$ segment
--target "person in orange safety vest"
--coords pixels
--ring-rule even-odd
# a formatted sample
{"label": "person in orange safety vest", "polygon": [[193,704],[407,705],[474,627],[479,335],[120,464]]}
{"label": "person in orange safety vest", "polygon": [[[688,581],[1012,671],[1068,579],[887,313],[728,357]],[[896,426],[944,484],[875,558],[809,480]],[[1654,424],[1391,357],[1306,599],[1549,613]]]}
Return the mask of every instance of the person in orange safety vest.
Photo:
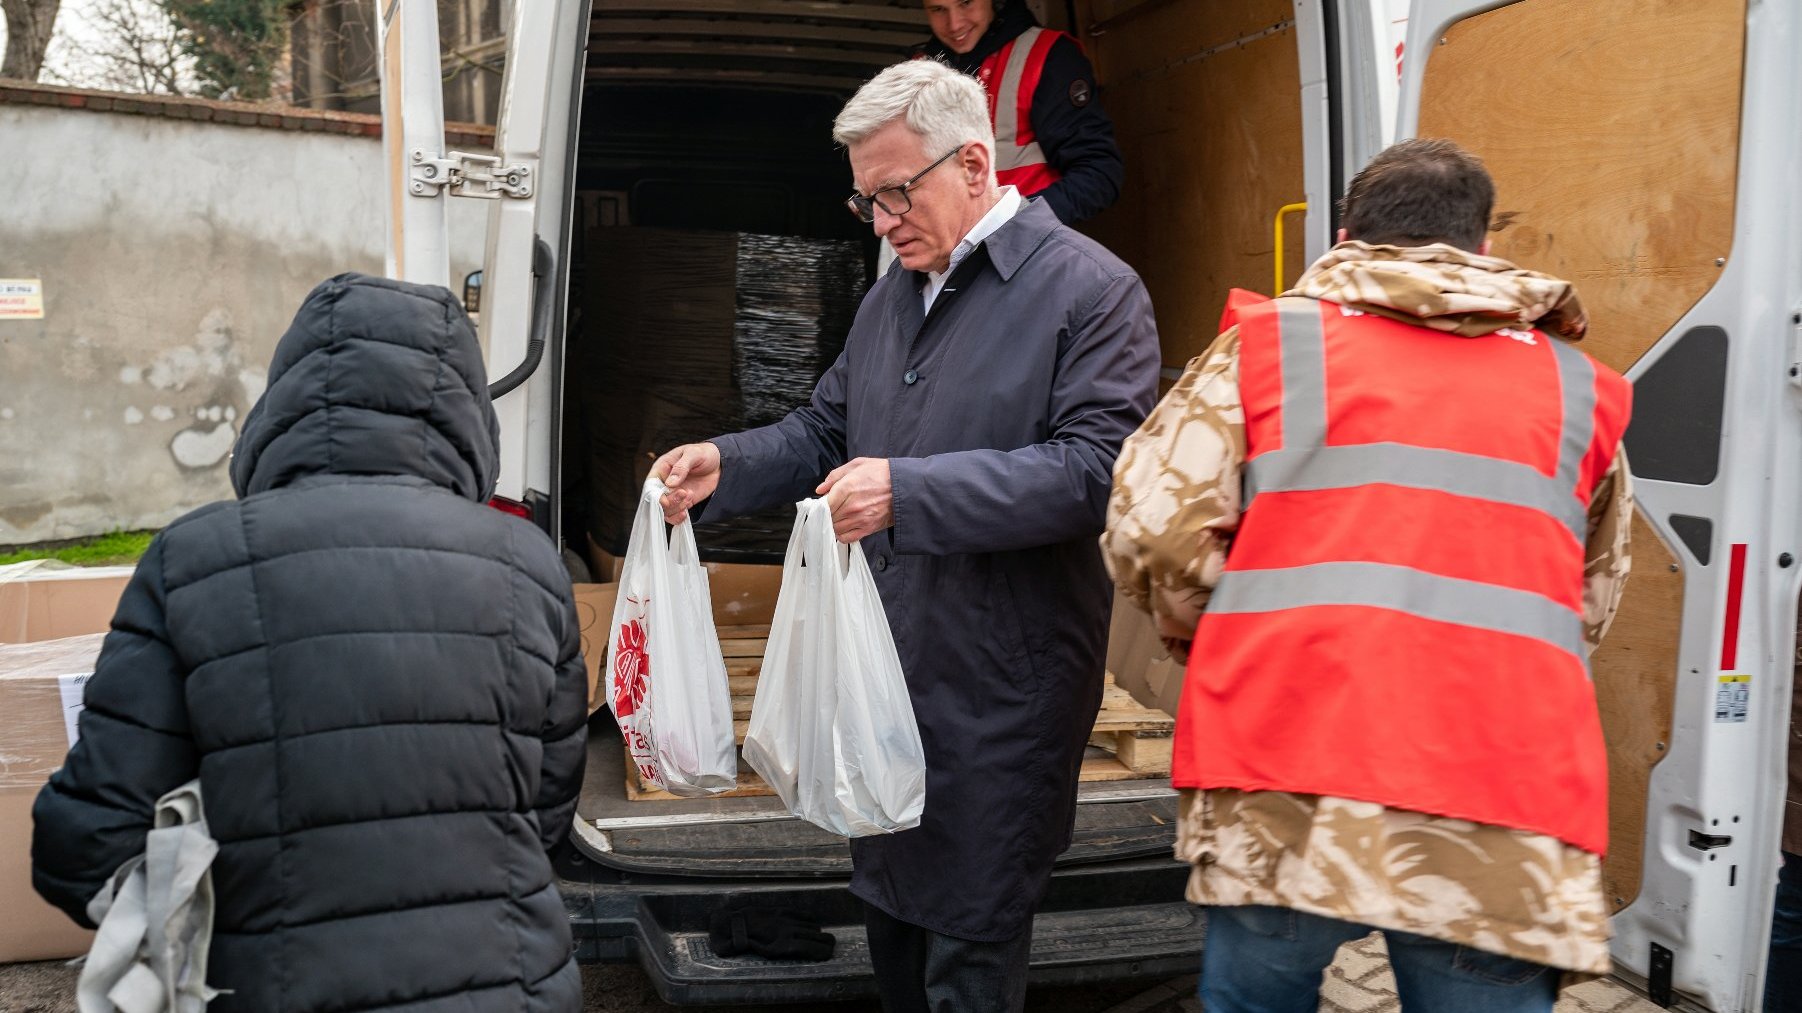
{"label": "person in orange safety vest", "polygon": [[1040,27],[1024,0],[924,0],[933,37],[916,50],[916,56],[935,59],[978,78],[987,93],[996,139],[995,167],[1000,186],[1015,186],[1023,197],[1042,197],[1065,225],[1086,220],[1113,204],[1121,188],[1123,165],[1110,121],[1098,102],[1094,71],[1077,40],[1064,33]]}
{"label": "person in orange safety vest", "polygon": [[1200,990],[1209,1013],[1313,1009],[1322,973],[1340,944],[1383,929],[1405,1010],[1551,1011],[1561,970],[1606,973],[1609,965],[1600,858],[1607,845],[1607,759],[1587,659],[1616,608],[1625,576],[1631,490],[1620,445],[1632,408],[1629,382],[1573,346],[1588,324],[1572,285],[1486,255],[1494,184],[1478,160],[1447,140],[1408,140],[1383,152],[1351,182],[1342,206],[1341,240],[1277,300],[1234,293],[1221,334],[1126,444],[1117,463],[1103,552],[1123,596],[1149,613],[1188,668],[1177,716],[1172,782],[1180,791],[1177,855],[1193,864],[1188,899],[1210,908]]}

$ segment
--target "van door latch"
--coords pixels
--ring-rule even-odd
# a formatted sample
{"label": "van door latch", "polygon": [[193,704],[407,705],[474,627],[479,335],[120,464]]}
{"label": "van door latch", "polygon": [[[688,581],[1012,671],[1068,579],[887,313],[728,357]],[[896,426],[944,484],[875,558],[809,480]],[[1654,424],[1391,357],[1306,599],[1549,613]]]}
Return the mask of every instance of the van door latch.
{"label": "van door latch", "polygon": [[485,199],[528,198],[532,195],[531,168],[523,164],[504,165],[500,157],[453,151],[440,158],[421,149],[411,151],[410,190],[413,195],[429,198],[439,197],[444,187],[449,186],[451,195]]}
{"label": "van door latch", "polygon": [[1714,835],[1691,829],[1688,834],[1688,840],[1689,846],[1697,850],[1706,851],[1728,846],[1732,843],[1732,837],[1725,835]]}

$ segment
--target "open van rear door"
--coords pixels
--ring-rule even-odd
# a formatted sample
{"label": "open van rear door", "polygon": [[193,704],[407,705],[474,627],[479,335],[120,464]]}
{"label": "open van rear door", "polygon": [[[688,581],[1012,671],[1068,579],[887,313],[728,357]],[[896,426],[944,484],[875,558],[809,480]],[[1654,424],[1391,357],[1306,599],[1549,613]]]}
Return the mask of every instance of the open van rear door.
{"label": "open van rear door", "polygon": [[1802,306],[1802,218],[1792,192],[1802,98],[1793,56],[1802,45],[1802,6],[1737,0],[1586,3],[1569,0],[1415,0],[1409,14],[1398,122],[1399,136],[1448,136],[1482,156],[1498,183],[1493,252],[1576,283],[1592,322],[1585,349],[1634,380],[1636,404],[1626,444],[1640,509],[1632,534],[1632,573],[1620,614],[1592,662],[1610,752],[1611,846],[1604,866],[1617,969],[1661,1004],[1722,1011],[1759,1009],[1778,858],[1802,536],[1802,403],[1798,396],[1798,308]]}
{"label": "open van rear door", "polygon": [[437,186],[428,187],[425,178],[415,183],[413,177],[426,171],[436,174],[436,166],[411,169],[412,151],[438,158],[445,144],[436,0],[376,0],[380,55],[379,72],[382,94],[384,163],[387,167],[386,276],[426,284],[449,286],[448,215]]}
{"label": "open van rear door", "polygon": [[490,212],[480,328],[497,399],[495,407],[500,419],[502,469],[498,494],[528,504],[539,524],[557,536],[556,497],[551,496],[555,474],[560,368],[567,308],[568,200],[575,159],[574,128],[578,120],[589,7],[587,0],[521,0],[514,4],[496,133],[495,152],[502,165],[527,168],[533,181],[525,199],[498,201]]}
{"label": "open van rear door", "polygon": [[529,506],[539,525],[558,531],[551,515],[556,406],[555,368],[539,368],[561,356],[567,281],[558,267],[568,247],[565,195],[573,166],[572,125],[581,93],[582,56],[588,13],[587,0],[521,0],[515,2],[493,154],[445,150],[438,33],[435,0],[377,0],[382,35],[383,111],[390,198],[388,274],[408,280],[449,285],[444,200],[453,197],[490,199],[479,328],[500,423],[501,471],[497,495]]}

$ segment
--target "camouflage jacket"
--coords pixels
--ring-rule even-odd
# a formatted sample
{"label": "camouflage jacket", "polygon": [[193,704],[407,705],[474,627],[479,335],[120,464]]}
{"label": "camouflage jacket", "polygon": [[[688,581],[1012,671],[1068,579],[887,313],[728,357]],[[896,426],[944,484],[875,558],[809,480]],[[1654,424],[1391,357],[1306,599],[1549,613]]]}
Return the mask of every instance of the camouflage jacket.
{"label": "camouflage jacket", "polygon": [[[1545,835],[1397,810],[1355,800],[1277,792],[1184,791],[1180,801],[1177,857],[1194,864],[1187,897],[1200,905],[1270,904],[1431,937],[1578,972],[1607,973],[1609,931],[1598,857]],[[1120,594],[1153,617],[1174,655],[1183,658],[1238,528],[1245,443],[1237,329],[1229,329],[1193,362],[1125,446],[1117,462],[1102,550]],[[1574,341],[1586,330],[1586,317],[1569,283],[1443,246],[1403,249],[1348,242],[1329,250],[1287,294],[1320,298],[1454,334],[1479,335],[1507,327],[1535,327]],[[1584,607],[1587,640],[1593,649],[1615,614],[1630,564],[1631,480],[1619,452],[1590,503]]]}

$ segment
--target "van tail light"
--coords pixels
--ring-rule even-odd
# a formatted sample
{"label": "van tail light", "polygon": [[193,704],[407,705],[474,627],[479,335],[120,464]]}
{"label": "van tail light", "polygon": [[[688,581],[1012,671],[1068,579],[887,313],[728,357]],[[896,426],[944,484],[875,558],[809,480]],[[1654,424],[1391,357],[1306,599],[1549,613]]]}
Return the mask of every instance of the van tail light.
{"label": "van tail light", "polygon": [[533,520],[533,513],[530,507],[525,503],[508,498],[496,496],[488,500],[488,505],[500,511],[529,521]]}

